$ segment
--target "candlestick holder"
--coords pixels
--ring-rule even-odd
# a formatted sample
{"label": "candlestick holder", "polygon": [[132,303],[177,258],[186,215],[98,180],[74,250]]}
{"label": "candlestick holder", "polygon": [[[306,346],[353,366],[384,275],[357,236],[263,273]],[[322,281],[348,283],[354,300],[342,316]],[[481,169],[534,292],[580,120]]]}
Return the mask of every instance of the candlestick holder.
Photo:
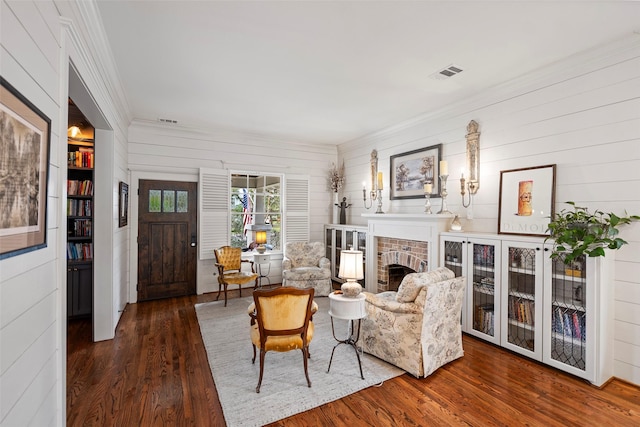
{"label": "candlestick holder", "polygon": [[376,191],[372,190],[370,193],[370,197],[371,198],[367,199],[367,192],[365,188],[363,188],[363,201],[365,209],[370,209],[373,205],[373,201],[375,201],[377,197],[376,195]]}
{"label": "candlestick holder", "polygon": [[378,202],[377,209],[375,213],[378,214],[384,214],[384,212],[382,210],[382,191],[381,189],[377,189],[377,198]]}
{"label": "candlestick holder", "polygon": [[441,189],[442,207],[440,211],[436,213],[439,214],[453,214],[452,212],[448,210],[446,201],[447,195],[446,182],[447,184],[448,175],[440,175],[439,177],[441,181]]}
{"label": "candlestick holder", "polygon": [[430,199],[431,198],[431,194],[427,192],[425,192],[425,207],[424,212],[427,214],[432,214]]}

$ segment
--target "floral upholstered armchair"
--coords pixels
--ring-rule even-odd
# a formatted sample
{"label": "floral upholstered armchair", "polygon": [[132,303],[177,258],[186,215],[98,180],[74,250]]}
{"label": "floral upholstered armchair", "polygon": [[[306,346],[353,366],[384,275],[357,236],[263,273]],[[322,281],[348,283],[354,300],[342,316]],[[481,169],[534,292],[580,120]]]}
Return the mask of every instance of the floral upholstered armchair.
{"label": "floral upholstered armchair", "polygon": [[311,287],[315,289],[315,296],[327,296],[332,291],[331,266],[329,259],[325,257],[325,248],[323,242],[290,242],[286,244],[282,267],[283,286],[287,286],[299,288],[307,288]]}
{"label": "floral upholstered armchair", "polygon": [[364,351],[395,365],[418,378],[428,376],[441,366],[463,356],[461,322],[461,314],[465,283],[465,277],[456,278],[451,270],[442,267],[426,273],[412,273],[405,276],[397,292],[388,291],[377,294],[365,292],[367,317],[362,320],[362,339]]}

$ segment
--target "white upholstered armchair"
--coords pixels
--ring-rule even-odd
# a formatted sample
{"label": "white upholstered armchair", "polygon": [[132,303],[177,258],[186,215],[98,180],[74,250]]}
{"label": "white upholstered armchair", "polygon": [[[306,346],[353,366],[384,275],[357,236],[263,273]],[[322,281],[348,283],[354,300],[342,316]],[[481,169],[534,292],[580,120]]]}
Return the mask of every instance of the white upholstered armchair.
{"label": "white upholstered armchair", "polygon": [[315,296],[327,296],[332,291],[331,270],[331,264],[328,258],[325,257],[325,248],[323,242],[291,242],[286,244],[282,267],[283,286],[287,286],[299,288],[306,288],[313,287],[315,290]]}
{"label": "white upholstered armchair", "polygon": [[364,351],[395,365],[418,378],[428,376],[441,366],[463,356],[461,322],[461,313],[465,284],[465,277],[456,278],[451,270],[442,267],[426,273],[412,273],[405,276],[397,292],[388,291],[377,294],[365,292],[367,317],[362,320],[362,339]]}

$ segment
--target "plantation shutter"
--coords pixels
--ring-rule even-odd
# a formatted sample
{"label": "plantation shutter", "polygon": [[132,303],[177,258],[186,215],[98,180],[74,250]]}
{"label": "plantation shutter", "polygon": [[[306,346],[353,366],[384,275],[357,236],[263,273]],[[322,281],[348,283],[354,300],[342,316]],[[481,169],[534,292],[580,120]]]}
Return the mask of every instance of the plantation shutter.
{"label": "plantation shutter", "polygon": [[229,244],[230,228],[230,179],[227,170],[207,169],[200,169],[199,182],[199,260],[214,259],[214,249]]}
{"label": "plantation shutter", "polygon": [[283,210],[285,219],[285,239],[282,243],[297,241],[309,241],[310,235],[310,195],[309,186],[310,178],[306,175],[285,175],[285,195],[284,199],[285,203]]}

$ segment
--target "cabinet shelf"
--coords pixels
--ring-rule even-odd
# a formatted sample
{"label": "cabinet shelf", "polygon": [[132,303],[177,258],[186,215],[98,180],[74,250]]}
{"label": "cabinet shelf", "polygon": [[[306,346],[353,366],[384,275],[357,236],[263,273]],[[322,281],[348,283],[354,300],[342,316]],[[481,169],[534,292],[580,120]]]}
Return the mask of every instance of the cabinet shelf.
{"label": "cabinet shelf", "polygon": [[480,265],[474,265],[474,272],[495,273],[495,269],[493,267],[489,267]]}
{"label": "cabinet shelf", "polygon": [[529,276],[535,276],[535,271],[530,270],[532,269],[528,269],[517,267],[510,267],[508,271],[511,273],[521,274]]}
{"label": "cabinet shelf", "polygon": [[577,283],[586,283],[586,279],[581,277],[571,276],[563,274],[553,274],[552,278],[555,282],[556,280],[563,281]]}
{"label": "cabinet shelf", "polygon": [[510,289],[508,295],[512,297],[515,297],[528,300],[535,300],[535,295],[527,293],[515,291]]}
{"label": "cabinet shelf", "polygon": [[512,318],[508,319],[510,325],[512,325],[519,328],[525,329],[530,331],[534,331],[535,329],[535,325],[531,325],[517,320]]}
{"label": "cabinet shelf", "polygon": [[487,285],[478,283],[474,283],[474,291],[485,294],[490,295],[495,295],[495,291],[494,286]]}

